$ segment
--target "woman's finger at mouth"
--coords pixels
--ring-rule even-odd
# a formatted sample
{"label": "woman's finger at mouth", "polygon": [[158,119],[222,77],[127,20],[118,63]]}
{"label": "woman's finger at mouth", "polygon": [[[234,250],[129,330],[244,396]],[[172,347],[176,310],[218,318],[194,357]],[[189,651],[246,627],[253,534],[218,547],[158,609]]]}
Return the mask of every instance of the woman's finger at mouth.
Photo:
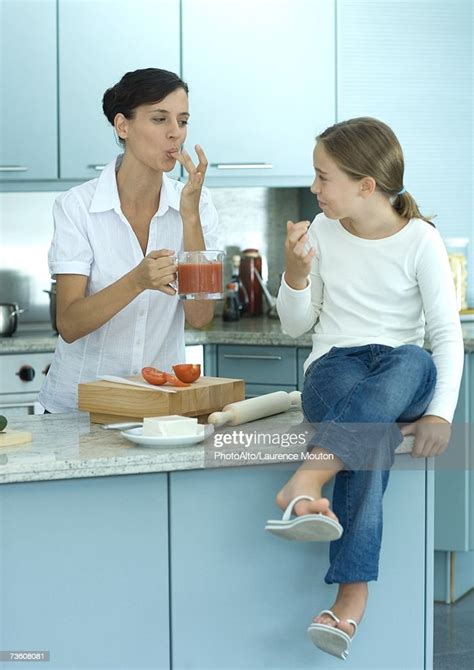
{"label": "woman's finger at mouth", "polygon": [[201,146],[199,145],[195,145],[195,149],[199,159],[199,163],[197,168],[200,173],[204,173],[207,169],[208,165],[208,161],[206,156]]}
{"label": "woman's finger at mouth", "polygon": [[183,148],[180,155],[178,159],[181,165],[183,165],[189,174],[190,174],[196,171],[196,169],[192,160],[190,156],[187,151]]}

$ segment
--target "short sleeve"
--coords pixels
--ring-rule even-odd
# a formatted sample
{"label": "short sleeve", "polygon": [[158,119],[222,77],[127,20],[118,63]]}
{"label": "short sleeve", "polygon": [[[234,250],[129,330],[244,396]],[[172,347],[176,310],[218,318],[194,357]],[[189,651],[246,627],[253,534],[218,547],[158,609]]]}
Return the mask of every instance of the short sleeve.
{"label": "short sleeve", "polygon": [[48,256],[48,260],[50,273],[53,278],[58,274],[79,274],[89,276],[93,258],[93,253],[87,233],[87,223],[89,214],[84,205],[76,197],[72,191],[67,191],[56,199],[53,207],[54,233]]}
{"label": "short sleeve", "polygon": [[213,202],[210,191],[205,187],[203,187],[200,203],[200,217],[206,249],[211,250],[219,250],[223,248],[223,241],[221,238],[218,219],[218,214]]}

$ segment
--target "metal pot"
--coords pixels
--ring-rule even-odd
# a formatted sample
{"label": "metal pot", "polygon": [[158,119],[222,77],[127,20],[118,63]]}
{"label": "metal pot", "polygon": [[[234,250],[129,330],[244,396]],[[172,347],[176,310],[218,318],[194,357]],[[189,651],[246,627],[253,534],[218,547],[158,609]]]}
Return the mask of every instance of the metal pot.
{"label": "metal pot", "polygon": [[43,290],[49,295],[50,299],[50,319],[52,328],[58,333],[56,321],[56,283],[51,283],[51,290]]}
{"label": "metal pot", "polygon": [[18,304],[14,303],[0,303],[0,336],[11,336],[16,330],[18,322],[18,314],[22,313],[26,310],[19,308]]}

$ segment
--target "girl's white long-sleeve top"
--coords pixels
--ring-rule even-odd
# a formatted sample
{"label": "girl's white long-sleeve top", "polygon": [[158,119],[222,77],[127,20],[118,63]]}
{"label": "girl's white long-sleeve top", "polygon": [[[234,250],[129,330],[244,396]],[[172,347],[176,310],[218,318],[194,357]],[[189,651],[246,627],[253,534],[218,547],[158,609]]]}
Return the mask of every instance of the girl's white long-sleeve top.
{"label": "girl's white long-sleeve top", "polygon": [[411,219],[404,228],[393,235],[382,239],[368,239],[357,237],[346,230],[338,220],[329,219],[323,214],[318,214],[309,230],[310,243],[316,250],[307,287],[301,290],[291,289],[283,277],[277,300],[277,307],[283,330],[292,337],[298,337],[313,328],[313,349],[304,366],[305,371],[312,362],[326,353],[333,347],[350,347],[371,344],[382,344],[393,347],[409,344],[423,346],[426,332],[437,371],[437,381],[434,395],[425,413],[442,417],[451,422],[455,411],[463,369],[464,347],[453,279],[445,246],[437,229],[420,219]]}

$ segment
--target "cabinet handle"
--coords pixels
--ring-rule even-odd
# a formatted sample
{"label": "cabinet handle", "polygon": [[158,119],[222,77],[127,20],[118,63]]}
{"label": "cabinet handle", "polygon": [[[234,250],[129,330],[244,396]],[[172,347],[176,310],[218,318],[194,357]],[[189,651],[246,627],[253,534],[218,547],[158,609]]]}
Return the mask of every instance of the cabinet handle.
{"label": "cabinet handle", "polygon": [[21,402],[1,403],[0,405],[0,409],[2,410],[6,409],[27,408],[33,408],[34,410],[34,401],[30,402]]}
{"label": "cabinet handle", "polygon": [[86,167],[93,169],[97,171],[101,171],[107,166],[104,164],[90,164]]}
{"label": "cabinet handle", "polygon": [[265,360],[276,360],[281,361],[283,356],[271,355],[254,355],[232,354],[224,354],[224,358],[231,359],[242,359]]}
{"label": "cabinet handle", "polygon": [[28,170],[28,167],[24,166],[10,166],[6,165],[8,166],[0,166],[0,172],[23,172]]}
{"label": "cabinet handle", "polygon": [[229,169],[269,169],[273,168],[273,164],[263,163],[211,163],[210,166],[215,168],[224,170]]}

